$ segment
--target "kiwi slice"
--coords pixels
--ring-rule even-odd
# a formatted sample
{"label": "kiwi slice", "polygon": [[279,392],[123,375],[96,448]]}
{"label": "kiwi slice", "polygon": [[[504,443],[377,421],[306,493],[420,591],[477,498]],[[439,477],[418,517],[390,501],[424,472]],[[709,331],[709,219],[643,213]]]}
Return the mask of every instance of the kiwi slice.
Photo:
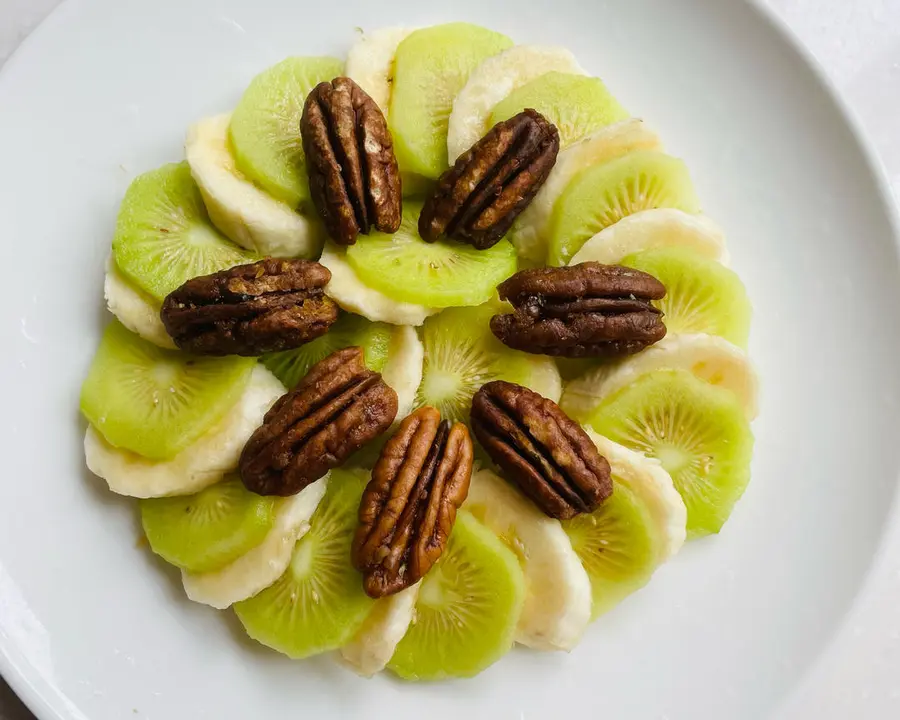
{"label": "kiwi slice", "polygon": [[200,358],[161,348],[128,331],[116,320],[106,328],[81,390],[80,405],[83,414],[111,445],[129,450],[151,460],[171,459],[202,436],[237,402],[246,387],[256,361],[250,358]]}
{"label": "kiwi slice", "polygon": [[130,185],[121,204],[112,248],[116,266],[135,285],[159,302],[189,279],[255,260],[253,254],[229,241],[212,225],[187,162],[166,165],[137,177]]}
{"label": "kiwi slice", "polygon": [[491,316],[504,310],[500,302],[492,302],[478,307],[448,309],[426,320],[422,332],[424,351],[423,380],[417,392],[415,407],[429,405],[438,408],[445,419],[468,423],[472,397],[483,384],[495,380],[504,380],[528,387],[557,402],[561,391],[561,381],[555,364],[551,358],[529,354],[507,348],[490,331],[489,324]]}
{"label": "kiwi slice", "polygon": [[595,618],[609,610],[649,581],[657,565],[657,558],[661,555],[663,540],[656,529],[650,512],[635,493],[615,479],[614,475],[614,491],[612,496],[590,514],[583,514],[562,522],[563,528],[569,537],[573,547],[590,579],[592,592],[592,617]]}
{"label": "kiwi slice", "polygon": [[226,566],[261,543],[275,523],[276,499],[249,492],[237,478],[229,478],[194,495],[142,500],[140,504],[143,528],[152,550],[170,563],[182,569],[197,573],[211,572]]}
{"label": "kiwi slice", "polygon": [[627,119],[630,114],[617,101],[599,78],[554,71],[539,76],[515,89],[493,108],[490,118],[490,126],[510,118],[528,108],[535,109],[559,129],[560,146],[564,148],[583,137],[611,124]]}
{"label": "kiwi slice", "polygon": [[508,651],[512,644],[525,597],[525,580],[516,555],[496,536],[466,511],[460,511],[446,548],[439,561],[423,579],[417,602],[414,621],[397,647],[387,667],[406,680],[434,680],[452,677],[471,677],[488,667]]}
{"label": "kiwi slice", "polygon": [[643,251],[629,256],[620,261],[623,265],[644,271],[656,277],[665,285],[668,294],[661,300],[653,303],[665,313],[664,322],[669,334],[702,333],[721,336],[735,345],[746,349],[750,328],[752,308],[744,286],[737,274],[716,261],[701,256],[691,249],[672,247]]}
{"label": "kiwi slice", "polygon": [[257,75],[251,82],[234,110],[229,127],[230,144],[237,166],[250,180],[277,199],[296,209],[310,197],[299,128],[303,106],[308,94],[318,83],[331,80],[343,73],[343,62],[329,57],[291,57]]}
{"label": "kiwi slice", "polygon": [[711,385],[685,370],[659,370],[639,377],[632,383],[602,400],[588,421],[595,431],[613,441],[658,460],[670,475],[687,508],[687,534],[691,538],[718,532],[730,515],[734,505],[743,493],[749,481],[753,436],[740,402],[729,390]]}
{"label": "kiwi slice", "polygon": [[401,226],[396,234],[373,233],[347,248],[346,258],[360,279],[367,285],[396,300],[437,308],[480,305],[495,295],[497,285],[517,270],[516,251],[508,241],[502,240],[488,250],[479,250],[447,239],[427,244],[419,235],[417,225],[423,203],[412,201],[404,201]]}
{"label": "kiwi slice", "polygon": [[389,124],[392,131],[395,151],[401,170],[435,180],[448,167],[447,144],[448,124],[454,98],[466,83],[470,74],[483,60],[512,46],[512,41],[504,35],[468,23],[452,23],[420,29],[410,34],[399,45],[395,54],[393,82],[389,113]]}
{"label": "kiwi slice", "polygon": [[351,564],[351,542],[357,523],[358,510],[363,491],[369,478],[367,473],[339,469],[331,472],[327,491],[310,522],[311,528],[296,544],[289,568],[278,581],[252,598],[235,604],[234,609],[249,636],[265,645],[294,658],[301,658],[338,648],[351,640],[371,610],[375,602],[365,594],[361,577]]}
{"label": "kiwi slice", "polygon": [[681,160],[654,150],[639,150],[583,170],[574,177],[555,203],[550,223],[549,260],[550,265],[565,265],[587,240],[600,231],[625,217],[640,211],[663,207],[679,209],[689,213],[698,213],[701,209],[687,168]]}
{"label": "kiwi slice", "polygon": [[366,365],[375,372],[382,372],[387,361],[393,332],[392,326],[386,323],[375,323],[357,315],[345,313],[332,325],[326,334],[296,349],[268,354],[262,358],[263,364],[288,388],[293,388],[306,374],[313,365],[337,350],[352,346],[363,347]]}

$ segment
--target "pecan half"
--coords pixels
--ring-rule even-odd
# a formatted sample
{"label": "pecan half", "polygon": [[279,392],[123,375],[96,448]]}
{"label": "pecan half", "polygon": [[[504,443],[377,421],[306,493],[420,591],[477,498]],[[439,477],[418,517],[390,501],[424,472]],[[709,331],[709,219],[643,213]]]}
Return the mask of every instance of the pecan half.
{"label": "pecan half", "polygon": [[613,490],[609,464],[601,455],[582,427],[566,415],[557,404],[524,387],[504,381],[494,381],[484,385],[474,396],[471,414],[473,432],[485,451],[510,479],[548,515],[560,519],[568,519],[580,513],[592,511],[611,495]]}
{"label": "pecan half", "polygon": [[354,566],[364,574],[364,589],[369,596],[376,598],[395,593],[418,582],[436,562],[445,548],[459,507],[467,496],[473,464],[473,447],[466,425],[441,421],[440,412],[431,407],[423,407],[404,419],[397,432],[384,447],[362,498],[359,513],[360,524],[353,542],[352,555]]}
{"label": "pecan half", "polygon": [[479,249],[486,249],[497,243],[507,232],[516,218],[533,199],[545,181],[555,163],[559,149],[558,129],[535,110],[527,109],[510,119],[497,124],[480,140],[457,160],[441,177],[434,192],[425,204],[419,218],[419,233],[425,241],[434,242],[442,235],[470,244]]}
{"label": "pecan half", "polygon": [[166,297],[161,310],[161,319],[167,331],[179,348],[198,355],[236,355],[253,356],[297,347],[324,334],[338,317],[338,307],[323,292],[331,277],[330,271],[319,263],[305,260],[268,258],[252,264],[242,265],[208,275],[191,279]]}
{"label": "pecan half", "polygon": [[591,262],[586,262],[574,266],[533,269],[519,272],[498,286],[499,295],[515,307],[515,313],[496,315],[491,319],[490,327],[495,336],[509,347],[531,353],[574,358],[583,357],[612,357],[633,354],[662,339],[666,333],[661,311],[650,303],[666,295],[665,286],[651,275],[634,269]]}
{"label": "pecan half", "polygon": [[300,127],[312,200],[331,238],[340,245],[353,245],[359,233],[368,234],[371,227],[386,233],[396,233],[401,223],[401,188],[398,164],[394,153],[392,137],[383,114],[371,97],[350,78],[338,76],[331,83],[323,82],[316,86],[307,97],[302,114]]}
{"label": "pecan half", "polygon": [[341,464],[357,450],[387,430],[396,416],[398,404],[396,392],[385,384],[380,375],[365,367],[363,352],[360,347],[349,347],[335,352],[313,366],[295,389],[282,396],[265,416],[262,425],[251,436],[242,453],[239,465],[241,479],[248,489],[262,495],[292,496]]}

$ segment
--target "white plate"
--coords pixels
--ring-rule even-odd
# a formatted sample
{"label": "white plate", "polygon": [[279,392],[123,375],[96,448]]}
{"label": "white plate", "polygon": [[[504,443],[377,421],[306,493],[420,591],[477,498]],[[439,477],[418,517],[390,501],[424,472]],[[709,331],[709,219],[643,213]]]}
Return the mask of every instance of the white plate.
{"label": "white plate", "polygon": [[[387,716],[394,718],[535,717],[758,719],[777,707],[827,643],[856,595],[888,521],[900,451],[900,374],[900,290],[894,232],[885,187],[857,136],[818,75],[765,16],[748,4],[715,0],[531,0],[527,3],[460,0],[444,13],[421,2],[346,0],[338,5],[269,0],[85,0],[68,2],[33,35],[0,74],[0,230],[6,247],[2,317],[3,478],[0,482],[0,669],[40,718],[156,719]],[[135,174],[180,157],[183,132],[191,120],[231,108],[254,73],[289,54],[343,53],[354,38],[354,26],[419,25],[451,19],[451,14],[505,31],[520,42],[563,43],[591,71],[603,77],[624,104],[659,130],[670,149],[688,160],[706,211],[727,229],[733,260],[756,304],[752,348],[765,384],[751,487],[721,536],[692,544],[645,589],[593,626],[583,644],[568,656],[516,651],[473,681],[414,686],[383,678],[362,681],[325,658],[296,664],[243,641],[231,618],[185,601],[176,578],[139,547],[133,505],[110,496],[82,467],[77,392],[102,326],[102,274],[120,197]]]}

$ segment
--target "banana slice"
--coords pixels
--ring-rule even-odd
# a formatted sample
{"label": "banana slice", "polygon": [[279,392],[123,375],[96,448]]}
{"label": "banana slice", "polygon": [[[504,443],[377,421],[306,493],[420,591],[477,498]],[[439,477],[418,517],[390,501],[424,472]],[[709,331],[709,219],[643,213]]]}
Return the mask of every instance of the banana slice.
{"label": "banana slice", "polygon": [[264,366],[258,365],[253,371],[247,387],[239,401],[224,417],[199,440],[169,461],[152,461],[129,451],[114,447],[108,443],[98,431],[89,425],[84,443],[87,466],[93,473],[106,480],[111,490],[118,494],[141,498],[146,498],[195,493],[221,480],[226,473],[236,468],[243,448],[252,433],[261,425],[264,415],[285,391],[284,387]]}
{"label": "banana slice", "polygon": [[588,261],[595,261],[607,264],[616,264],[630,254],[655,248],[676,246],[689,248],[703,256],[727,265],[729,260],[723,231],[716,223],[702,215],[692,215],[677,209],[658,208],[642,211],[625,217],[590,238],[571,260],[570,265]]}
{"label": "banana slice", "polygon": [[565,412],[577,419],[584,420],[589,416],[601,399],[632,383],[641,375],[661,369],[683,369],[712,384],[729,389],[739,398],[750,421],[758,414],[759,381],[754,365],[744,351],[720,337],[706,334],[669,335],[658,343],[639,353],[616,363],[595,368],[566,386],[560,403]]}
{"label": "banana slice", "polygon": [[363,34],[348,52],[345,68],[346,75],[352,79],[371,96],[386,115],[389,110],[394,58],[398,45],[416,28],[388,27]]}
{"label": "banana slice", "polygon": [[228,128],[231,117],[228,113],[201,120],[189,128],[185,143],[185,151],[192,175],[199,188],[211,220],[218,229],[236,243],[259,254],[280,257],[315,257],[321,247],[324,236],[320,226],[295,212],[291,207],[271,197],[244,178],[237,168],[228,146]]}
{"label": "banana slice", "polygon": [[287,569],[297,540],[308,532],[311,518],[324,495],[328,480],[327,476],[305,488],[296,495],[280,501],[274,525],[261,544],[222,569],[213,572],[198,574],[182,571],[182,579],[186,594],[191,600],[220,609],[224,609],[235,603],[253,596],[268,587],[284,574]]}
{"label": "banana slice", "polygon": [[397,421],[402,420],[411,412],[418,388],[422,381],[424,361],[424,347],[414,328],[409,326],[400,326],[393,334],[386,364],[382,371],[382,376],[385,383],[397,393],[398,401]]}
{"label": "banana slice", "polygon": [[394,595],[379,599],[364,623],[351,642],[341,648],[341,654],[344,660],[354,671],[365,677],[370,677],[385,668],[400,641],[406,633],[413,619],[421,582]]}
{"label": "banana slice", "polygon": [[454,100],[449,122],[448,145],[448,156],[452,162],[486,134],[490,114],[495,106],[515,89],[544,74],[555,71],[572,74],[587,75],[568,50],[560,47],[531,45],[519,45],[511,48],[482,62],[471,74],[466,84]]}
{"label": "banana slice", "polygon": [[570,650],[577,644],[590,620],[592,599],[590,581],[566,534],[557,520],[547,517],[515,489],[491,471],[484,469],[473,474],[465,507],[494,532],[518,555],[523,567],[526,584],[526,598],[516,635],[517,642],[540,650]]}
{"label": "banana slice", "polygon": [[128,282],[118,269],[111,254],[107,260],[104,288],[104,294],[108,309],[128,329],[145,339],[161,347],[174,349],[175,345],[165,329],[160,318],[160,306]]}
{"label": "banana slice", "polygon": [[331,271],[332,278],[324,291],[343,309],[363,316],[372,321],[403,325],[420,326],[428,316],[439,313],[439,309],[393,300],[382,293],[363,284],[345,259],[344,252],[340,250],[331,242],[326,242],[319,262]]}
{"label": "banana slice", "polygon": [[645,503],[663,538],[658,562],[662,563],[676,554],[683,545],[686,538],[686,507],[671,478],[658,461],[624,447],[586,428],[586,432],[609,463],[614,478],[633,492]]}
{"label": "banana slice", "polygon": [[634,118],[604,128],[560,152],[556,163],[547,180],[533,201],[517,220],[511,235],[512,240],[522,258],[532,263],[543,264],[547,257],[546,239],[554,204],[571,179],[581,170],[639,149],[661,149],[661,142],[657,134],[648,128],[642,120]]}

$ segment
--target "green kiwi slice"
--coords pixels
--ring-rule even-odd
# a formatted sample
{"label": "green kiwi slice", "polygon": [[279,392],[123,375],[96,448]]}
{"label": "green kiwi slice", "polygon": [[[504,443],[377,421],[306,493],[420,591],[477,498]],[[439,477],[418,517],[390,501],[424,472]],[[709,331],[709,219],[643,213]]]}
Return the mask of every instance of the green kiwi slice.
{"label": "green kiwi slice", "polygon": [[229,241],[212,225],[187,162],[166,165],[137,177],[127,190],[120,208],[112,249],[117,267],[132,283],[159,302],[189,279],[256,260],[253,254]]}
{"label": "green kiwi slice", "polygon": [[645,210],[663,207],[679,209],[689,213],[698,213],[701,209],[687,168],[681,160],[654,150],[638,150],[581,171],[571,181],[555,203],[550,223],[549,250],[549,264],[554,265],[565,265],[587,240],[597,233],[626,216]]}
{"label": "green kiwi slice", "polygon": [[691,249],[671,247],[644,251],[629,256],[620,261],[623,265],[644,271],[656,277],[665,285],[668,294],[661,300],[653,303],[664,312],[664,322],[669,334],[702,333],[721,336],[735,345],[746,349],[751,324],[752,308],[744,286],[737,274],[714,260],[703,257]]}
{"label": "green kiwi slice", "polygon": [[470,74],[483,60],[512,46],[512,41],[503,35],[469,23],[452,23],[420,29],[412,33],[399,44],[395,55],[393,85],[388,116],[396,154],[401,170],[435,180],[448,167],[447,146],[448,126],[453,100],[465,84]]}
{"label": "green kiwi slice", "polygon": [[422,202],[404,201],[401,226],[398,232],[392,235],[376,232],[359,239],[357,243],[347,248],[346,258],[362,282],[395,300],[436,308],[480,305],[495,295],[497,285],[517,271],[516,249],[505,239],[486,250],[478,250],[471,246],[444,239],[428,244],[419,236],[417,226]]}
{"label": "green kiwi slice", "polygon": [[309,92],[320,82],[329,81],[343,73],[343,62],[329,57],[291,57],[257,75],[250,83],[233,112],[229,128],[230,143],[237,166],[249,179],[271,195],[296,209],[310,197],[299,127],[304,103]]}
{"label": "green kiwi slice", "polygon": [[552,71],[539,76],[515,89],[492,109],[489,126],[510,118],[528,108],[535,109],[558,128],[561,148],[566,147],[581,138],[611,124],[627,119],[629,114],[612,95],[600,79],[581,75]]}
{"label": "green kiwi slice", "polygon": [[252,598],[235,604],[234,609],[249,636],[261,643],[293,658],[301,658],[339,648],[351,639],[365,620],[375,602],[364,593],[362,579],[351,563],[351,543],[357,523],[358,510],[363,490],[369,478],[367,473],[339,469],[331,472],[327,491],[310,522],[311,528],[296,544],[289,568],[278,581]]}
{"label": "green kiwi slice", "polygon": [[466,511],[460,511],[446,548],[439,561],[423,579],[416,606],[415,620],[397,647],[387,667],[406,680],[434,680],[453,677],[471,677],[482,671],[506,653],[511,647],[525,598],[525,580],[516,555],[498,538]]}
{"label": "green kiwi slice", "polygon": [[468,424],[472,397],[483,384],[495,380],[504,380],[525,386],[555,401],[559,399],[561,384],[559,373],[551,358],[519,352],[506,347],[489,330],[490,317],[503,309],[499,302],[492,302],[481,306],[470,308],[451,308],[427,319],[423,325],[422,336],[424,348],[423,380],[417,392],[415,407],[430,405],[440,410],[443,418]]}
{"label": "green kiwi slice", "polygon": [[659,370],[639,377],[631,384],[602,400],[587,421],[595,431],[613,441],[658,460],[670,475],[687,508],[687,532],[690,539],[719,532],[749,482],[753,436],[741,404],[729,390],[711,385],[685,370]]}
{"label": "green kiwi slice", "polygon": [[194,495],[141,500],[140,505],[143,528],[152,550],[168,562],[182,569],[197,573],[211,572],[226,566],[261,543],[274,525],[277,499],[249,492],[237,478],[229,478]]}
{"label": "green kiwi slice", "polygon": [[646,584],[656,568],[662,542],[651,515],[637,495],[614,479],[614,494],[594,511],[562,522],[563,528],[571,540],[573,547],[590,579],[592,592],[592,616],[596,618],[616,605],[629,595]]}
{"label": "green kiwi slice", "polygon": [[306,374],[312,366],[333,352],[347,347],[356,346],[363,347],[366,365],[375,372],[382,372],[387,361],[391,343],[393,328],[390,324],[372,322],[361,316],[345,313],[332,325],[326,334],[296,349],[265,355],[262,360],[266,367],[288,388],[293,388]]}
{"label": "green kiwi slice", "polygon": [[250,358],[199,358],[160,348],[130,332],[114,320],[105,331],[81,390],[80,404],[82,413],[112,446],[129,450],[152,460],[164,460],[172,458],[207,432],[238,400],[246,387],[256,361]]}

